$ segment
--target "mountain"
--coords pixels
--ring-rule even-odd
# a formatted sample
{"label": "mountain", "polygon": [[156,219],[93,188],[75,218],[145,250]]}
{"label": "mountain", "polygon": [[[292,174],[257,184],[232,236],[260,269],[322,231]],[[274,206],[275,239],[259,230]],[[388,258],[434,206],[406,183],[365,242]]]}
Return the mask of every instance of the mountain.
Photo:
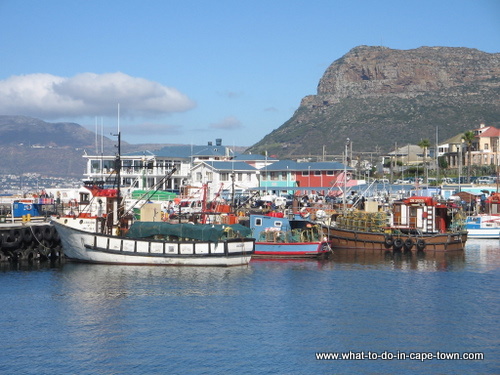
{"label": "mountain", "polygon": [[475,49],[447,47],[424,47],[408,50],[397,50],[384,47],[358,46],[330,65],[319,82],[316,95],[307,96],[302,99],[299,107],[291,118],[246,151],[253,153],[262,153],[266,151],[281,158],[314,155],[321,155],[324,147],[326,154],[341,154],[348,137],[352,142],[353,150],[368,152],[390,151],[395,145],[416,144],[423,138],[435,142],[437,128],[440,142],[461,132],[479,127],[480,123],[500,127],[500,53],[486,53]]}
{"label": "mountain", "polygon": [[[27,173],[35,173],[49,177],[70,177],[81,179],[86,168],[86,161],[83,157],[84,153],[95,154],[96,146],[96,134],[80,125],[75,123],[51,123],[35,118],[23,116],[12,116],[0,115],[0,175],[19,175]],[[158,150],[172,144],[132,144],[122,141],[121,146],[122,155],[127,153]],[[98,144],[102,143],[105,155],[114,155],[117,151],[116,146],[117,142],[116,138],[111,139],[99,136],[97,140]],[[245,148],[235,147],[235,152],[243,152]]]}
{"label": "mountain", "polygon": [[[11,174],[17,175],[25,173],[38,173],[44,176],[82,178],[85,168],[85,160],[82,156],[86,150],[95,150],[96,136],[94,132],[88,130],[76,123],[49,123],[35,118],[23,116],[12,116],[0,115],[0,171],[0,175]],[[110,154],[116,153],[116,139],[102,138],[105,153]],[[122,142],[122,150],[134,151],[141,147],[132,146]]]}
{"label": "mountain", "polygon": [[[95,144],[95,133],[92,132],[75,123],[48,123],[39,119],[23,116],[0,116],[0,145],[4,146],[13,145],[17,146],[22,145],[29,146],[64,147],[90,147]],[[105,138],[106,146],[109,146],[111,141]]]}

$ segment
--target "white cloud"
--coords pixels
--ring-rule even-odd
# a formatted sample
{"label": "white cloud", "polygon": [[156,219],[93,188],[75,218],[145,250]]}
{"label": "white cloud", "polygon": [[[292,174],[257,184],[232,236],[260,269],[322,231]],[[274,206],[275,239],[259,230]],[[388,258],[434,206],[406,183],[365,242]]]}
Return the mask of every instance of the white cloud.
{"label": "white cloud", "polygon": [[242,124],[241,123],[237,118],[231,116],[225,118],[221,121],[217,123],[214,123],[210,124],[210,128],[218,129],[231,130],[242,128]]}
{"label": "white cloud", "polygon": [[185,95],[174,88],[167,87],[155,82],[118,72],[105,74],[83,73],[70,78],[56,76],[48,74],[33,74],[17,76],[12,76],[0,82],[0,113],[25,115],[50,119],[65,117],[112,116],[116,115],[117,104],[120,103],[120,114],[126,116],[153,116],[185,111],[194,107],[195,103]]}

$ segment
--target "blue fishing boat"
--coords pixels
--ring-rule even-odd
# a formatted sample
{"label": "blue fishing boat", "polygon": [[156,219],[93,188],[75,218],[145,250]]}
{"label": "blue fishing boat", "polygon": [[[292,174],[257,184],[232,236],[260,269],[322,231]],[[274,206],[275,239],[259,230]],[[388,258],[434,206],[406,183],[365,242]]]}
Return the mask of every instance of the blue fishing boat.
{"label": "blue fishing boat", "polygon": [[500,215],[476,215],[467,217],[465,224],[465,228],[468,232],[468,238],[485,239],[500,239]]}
{"label": "blue fishing boat", "polygon": [[279,213],[272,212],[268,214],[250,214],[250,227],[252,231],[252,235],[256,240],[254,257],[279,258],[284,258],[323,257],[329,255],[332,251],[331,245],[320,226],[297,213],[286,215]]}

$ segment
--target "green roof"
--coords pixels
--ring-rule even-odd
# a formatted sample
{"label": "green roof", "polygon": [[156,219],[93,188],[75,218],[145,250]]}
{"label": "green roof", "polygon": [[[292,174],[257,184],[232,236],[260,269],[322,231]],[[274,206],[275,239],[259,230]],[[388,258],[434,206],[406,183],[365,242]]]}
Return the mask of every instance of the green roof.
{"label": "green roof", "polygon": [[173,193],[174,192],[160,191],[156,191],[138,190],[134,190],[132,193],[132,198],[135,199],[142,199],[154,201],[168,201],[172,200],[177,197],[177,194]]}

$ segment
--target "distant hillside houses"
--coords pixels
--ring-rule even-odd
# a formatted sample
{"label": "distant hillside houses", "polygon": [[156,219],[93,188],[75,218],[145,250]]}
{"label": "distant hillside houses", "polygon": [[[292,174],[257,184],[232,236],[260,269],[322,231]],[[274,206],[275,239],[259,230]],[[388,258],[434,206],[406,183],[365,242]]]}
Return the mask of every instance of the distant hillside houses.
{"label": "distant hillside houses", "polygon": [[[477,128],[470,131],[474,133],[474,138],[469,148],[467,143],[464,139],[464,133],[460,133],[442,142],[438,143],[437,154],[435,144],[430,140],[430,145],[426,152],[425,158],[428,164],[434,165],[436,157],[444,157],[449,170],[463,167],[468,164],[468,158],[469,152],[471,157],[471,166],[500,166],[500,130],[492,126],[487,126],[483,123]],[[419,145],[399,145],[394,151],[393,151],[384,156],[384,163],[391,160],[400,162],[405,165],[416,165],[424,162],[424,151]]]}
{"label": "distant hillside houses", "polygon": [[[312,188],[327,191],[336,185],[346,183],[353,169],[339,162],[307,162],[301,163],[290,160],[279,160],[263,155],[235,154],[231,148],[223,145],[221,139],[217,139],[215,143],[209,142],[205,146],[185,145],[168,146],[158,150],[121,155],[122,166],[121,173],[121,186],[133,189],[155,189],[177,192],[184,196],[201,196],[203,188],[206,185],[207,199],[212,199],[216,196],[241,193],[250,189],[266,189],[275,193],[289,193],[301,189],[308,190]],[[85,179],[91,181],[112,181],[116,175],[115,170],[116,157],[112,155],[86,155],[86,166]],[[175,171],[170,178],[165,178],[174,168]],[[348,178],[344,181],[346,174]]]}
{"label": "distant hillside houses", "polygon": [[440,144],[438,150],[438,156],[445,156],[448,163],[449,168],[457,168],[461,165],[466,165],[469,152],[471,157],[470,161],[472,166],[500,165],[500,130],[492,126],[487,126],[484,124],[480,124],[479,128],[471,130],[474,134],[474,138],[471,144],[470,150],[463,138],[463,133],[457,135]]}

